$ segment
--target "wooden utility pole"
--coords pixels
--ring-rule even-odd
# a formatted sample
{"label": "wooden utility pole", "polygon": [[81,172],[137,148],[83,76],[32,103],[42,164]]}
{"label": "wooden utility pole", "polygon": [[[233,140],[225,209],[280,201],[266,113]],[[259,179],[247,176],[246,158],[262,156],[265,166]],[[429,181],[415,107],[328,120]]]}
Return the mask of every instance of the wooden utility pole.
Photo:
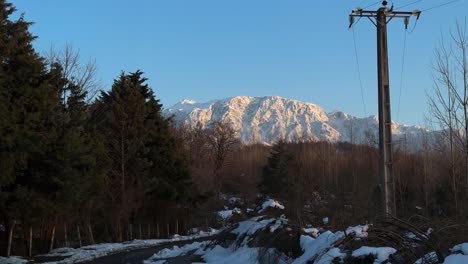
{"label": "wooden utility pole", "polygon": [[377,11],[372,11],[356,8],[350,15],[350,27],[352,27],[355,17],[366,17],[377,27],[377,55],[378,77],[378,94],[379,116],[379,184],[381,191],[382,207],[384,212],[396,217],[395,190],[393,173],[392,138],[390,96],[389,74],[388,65],[387,32],[387,24],[395,17],[404,19],[405,29],[409,23],[409,19],[413,14],[418,19],[421,12],[417,10],[412,12],[394,11],[392,6],[390,9],[386,7],[387,2],[383,0],[382,5]]}

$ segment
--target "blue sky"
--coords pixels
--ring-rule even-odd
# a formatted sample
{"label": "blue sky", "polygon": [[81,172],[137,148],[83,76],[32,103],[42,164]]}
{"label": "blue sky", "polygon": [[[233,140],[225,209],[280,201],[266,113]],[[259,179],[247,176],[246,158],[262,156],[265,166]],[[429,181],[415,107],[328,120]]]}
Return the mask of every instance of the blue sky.
{"label": "blue sky", "polygon": [[[352,31],[348,30],[348,16],[351,10],[357,6],[364,7],[377,1],[371,0],[296,0],[292,1],[282,0],[136,0],[132,1],[110,0],[89,0],[71,1],[49,0],[13,0],[13,4],[25,14],[26,20],[36,22],[31,31],[39,37],[34,44],[38,52],[44,52],[52,46],[59,48],[68,43],[80,51],[83,59],[94,57],[99,67],[99,76],[107,90],[122,70],[129,71],[143,70],[157,96],[166,108],[187,97],[200,102],[239,95],[261,96],[276,95],[318,104],[328,111],[337,109],[360,116],[377,114],[375,27],[367,20],[360,21],[355,28],[355,33],[360,64],[365,108],[362,100],[355,58]],[[463,21],[467,15],[468,1],[462,0],[423,13],[414,31],[407,33],[406,50],[402,91],[400,97],[400,86],[404,33],[403,20],[394,19],[389,26],[389,48],[392,119],[403,123],[424,125],[424,117],[427,113],[426,93],[432,90],[432,70],[433,52],[443,34],[454,28],[457,19]],[[444,3],[450,0],[425,0],[404,9],[424,9]],[[395,7],[411,3],[415,0],[394,0]],[[413,29],[414,17],[408,31]]]}

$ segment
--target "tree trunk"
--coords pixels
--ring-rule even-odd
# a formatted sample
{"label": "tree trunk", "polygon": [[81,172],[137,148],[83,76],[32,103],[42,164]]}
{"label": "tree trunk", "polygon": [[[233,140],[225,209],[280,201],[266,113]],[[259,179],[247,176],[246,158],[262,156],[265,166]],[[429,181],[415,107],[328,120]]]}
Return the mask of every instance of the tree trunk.
{"label": "tree trunk", "polygon": [[91,243],[92,245],[96,243],[95,242],[93,234],[92,228],[90,223],[88,223],[88,232],[90,241],[90,245]]}
{"label": "tree trunk", "polygon": [[32,249],[33,237],[33,233],[32,224],[29,229],[29,234],[28,249],[28,256],[31,257],[32,257]]}
{"label": "tree trunk", "polygon": [[77,233],[79,245],[80,249],[82,246],[82,242],[80,230],[80,226],[78,224],[77,229]]}
{"label": "tree trunk", "polygon": [[64,237],[65,247],[68,247],[69,246],[67,234],[67,226],[65,222],[64,227]]}
{"label": "tree trunk", "polygon": [[160,234],[159,223],[157,223],[157,238],[159,239],[160,238]]}
{"label": "tree trunk", "polygon": [[133,240],[132,224],[129,224],[129,239],[130,241]]}
{"label": "tree trunk", "polygon": [[55,235],[56,226],[54,225],[52,229],[51,239],[50,244],[49,252],[53,250],[54,245]]}
{"label": "tree trunk", "polygon": [[167,225],[167,238],[170,238],[170,232],[169,227],[170,229],[169,222]]}
{"label": "tree trunk", "polygon": [[142,237],[142,227],[140,223],[139,225],[139,238],[141,241]]}
{"label": "tree trunk", "polygon": [[16,225],[16,221],[13,221],[9,227],[8,232],[8,237],[7,250],[6,255],[8,258],[11,254],[11,251],[13,238],[15,225]]}

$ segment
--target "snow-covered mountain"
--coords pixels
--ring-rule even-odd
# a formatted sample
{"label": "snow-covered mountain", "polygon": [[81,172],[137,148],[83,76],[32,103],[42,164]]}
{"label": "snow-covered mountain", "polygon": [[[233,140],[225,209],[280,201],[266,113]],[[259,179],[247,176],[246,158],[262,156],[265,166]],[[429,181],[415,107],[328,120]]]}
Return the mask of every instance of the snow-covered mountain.
{"label": "snow-covered mountain", "polygon": [[[255,143],[265,143],[270,144],[282,139],[289,141],[325,140],[333,142],[344,141],[360,144],[378,142],[378,116],[373,116],[362,118],[353,116],[340,111],[335,111],[328,113],[318,105],[275,96],[257,97],[241,96],[224,99],[215,100],[205,103],[199,103],[186,99],[165,110],[165,116],[172,116],[178,124],[186,124],[193,127],[199,122],[207,127],[220,120],[227,120],[238,133],[244,143],[250,144]],[[393,122],[392,129],[395,141],[404,139],[408,144],[415,145],[424,129],[420,127],[403,125]]]}

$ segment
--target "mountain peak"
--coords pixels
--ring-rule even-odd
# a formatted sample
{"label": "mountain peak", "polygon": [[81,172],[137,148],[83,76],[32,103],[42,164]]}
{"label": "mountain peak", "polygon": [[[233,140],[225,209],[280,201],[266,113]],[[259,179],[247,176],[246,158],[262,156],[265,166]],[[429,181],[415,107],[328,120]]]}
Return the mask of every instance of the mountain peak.
{"label": "mountain peak", "polygon": [[185,99],[181,101],[180,104],[191,105],[196,103],[196,101],[189,99]]}

